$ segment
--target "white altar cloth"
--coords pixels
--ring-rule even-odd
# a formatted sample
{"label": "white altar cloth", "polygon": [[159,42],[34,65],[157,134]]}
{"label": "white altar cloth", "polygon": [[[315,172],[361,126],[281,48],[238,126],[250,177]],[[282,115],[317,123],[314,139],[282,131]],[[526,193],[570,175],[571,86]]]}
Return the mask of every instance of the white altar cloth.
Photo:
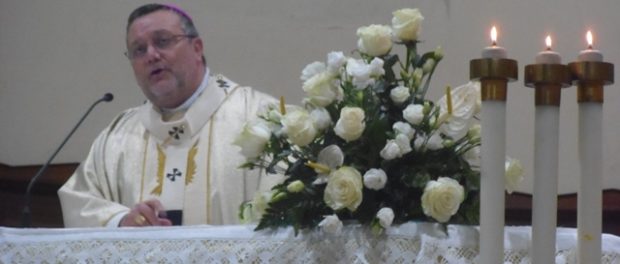
{"label": "white altar cloth", "polygon": [[[428,223],[409,223],[387,229],[383,235],[375,236],[369,230],[358,225],[346,225],[340,235],[326,234],[320,231],[310,232],[300,232],[296,237],[291,227],[277,230],[254,232],[252,226],[200,226],[133,228],[110,229],[100,228],[53,229],[21,229],[0,227],[0,263],[323,263],[475,263],[478,252],[478,228],[470,226],[450,225],[445,232],[440,225]],[[530,227],[505,227],[505,263],[530,263]],[[576,230],[571,228],[559,228],[557,232],[556,263],[576,263]],[[620,263],[620,237],[604,234],[602,263]]]}

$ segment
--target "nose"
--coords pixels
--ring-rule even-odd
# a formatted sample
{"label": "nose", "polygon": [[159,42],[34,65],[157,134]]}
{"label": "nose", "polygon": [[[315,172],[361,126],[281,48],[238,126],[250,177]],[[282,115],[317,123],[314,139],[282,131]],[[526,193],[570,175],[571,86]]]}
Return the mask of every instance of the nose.
{"label": "nose", "polygon": [[161,58],[161,54],[158,49],[151,45],[150,44],[147,48],[147,54],[146,52],[147,62],[149,63],[158,62]]}

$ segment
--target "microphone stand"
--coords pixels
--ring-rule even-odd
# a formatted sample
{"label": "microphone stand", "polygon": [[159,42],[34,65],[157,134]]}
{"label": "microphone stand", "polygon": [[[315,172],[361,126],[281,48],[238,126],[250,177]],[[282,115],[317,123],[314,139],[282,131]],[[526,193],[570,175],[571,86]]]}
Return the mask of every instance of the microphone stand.
{"label": "microphone stand", "polygon": [[73,128],[57,149],[47,161],[39,170],[36,174],[30,181],[27,188],[24,199],[24,207],[22,213],[22,227],[30,227],[31,223],[31,212],[30,208],[31,202],[31,192],[33,187],[35,183],[42,175],[55,157],[63,147],[77,129],[93,109],[97,105],[102,101],[109,102],[113,100],[113,95],[110,93],[106,93],[104,96],[92,104],[85,114],[83,115],[79,121]]}

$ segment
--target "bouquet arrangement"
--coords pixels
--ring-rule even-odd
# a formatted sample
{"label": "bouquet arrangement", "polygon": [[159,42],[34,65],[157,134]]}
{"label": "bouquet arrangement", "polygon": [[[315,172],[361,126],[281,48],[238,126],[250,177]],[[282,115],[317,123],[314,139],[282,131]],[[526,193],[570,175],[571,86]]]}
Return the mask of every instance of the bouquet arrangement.
{"label": "bouquet arrangement", "polygon": [[[241,167],[285,175],[285,180],[266,193],[260,193],[252,200],[241,205],[240,216],[245,221],[259,220],[256,230],[270,227],[293,226],[296,232],[300,229],[319,227],[328,232],[339,232],[343,220],[354,220],[370,226],[378,233],[393,224],[409,221],[434,221],[442,223],[477,224],[479,211],[479,164],[480,126],[476,116],[480,110],[480,89],[478,83],[469,83],[453,90],[447,87],[445,96],[435,103],[425,97],[432,75],[443,56],[442,48],[422,54],[418,53],[418,36],[423,18],[418,9],[402,9],[394,12],[391,26],[373,25],[358,28],[357,58],[345,56],[343,52],[330,52],[326,62],[313,62],[304,68],[301,77],[306,95],[302,107],[285,105],[282,98],[279,105],[271,105],[258,115],[258,119],[247,124],[235,141],[248,161]],[[508,159],[506,164],[508,191],[512,190],[521,177],[521,166],[517,160]],[[399,46],[404,48],[404,59],[391,51]]]}

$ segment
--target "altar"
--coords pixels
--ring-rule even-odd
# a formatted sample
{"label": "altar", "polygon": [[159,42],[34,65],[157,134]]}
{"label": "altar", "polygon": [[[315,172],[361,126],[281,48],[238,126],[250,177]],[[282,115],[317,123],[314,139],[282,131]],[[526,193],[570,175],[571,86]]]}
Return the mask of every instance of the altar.
{"label": "altar", "polygon": [[[249,225],[165,227],[108,229],[103,228],[51,229],[42,228],[34,229],[0,228],[0,263],[476,263],[478,252],[478,227],[449,225],[445,231],[440,225],[431,223],[408,223],[388,228],[383,235],[376,236],[367,229],[358,225],[346,225],[340,235],[330,235],[319,231],[294,233],[293,228],[256,232]],[[529,263],[531,227],[505,227],[505,263]],[[571,228],[559,228],[557,232],[556,263],[576,263],[577,245],[576,230]],[[602,263],[620,263],[620,237],[603,234]]]}

